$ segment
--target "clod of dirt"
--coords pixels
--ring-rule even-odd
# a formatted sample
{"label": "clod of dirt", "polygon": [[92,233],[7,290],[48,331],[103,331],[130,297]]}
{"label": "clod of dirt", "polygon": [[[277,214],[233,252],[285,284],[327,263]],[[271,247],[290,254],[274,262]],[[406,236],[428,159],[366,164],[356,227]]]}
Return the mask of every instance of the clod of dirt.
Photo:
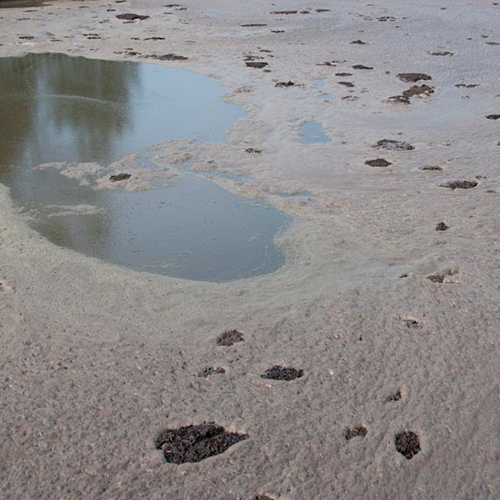
{"label": "clod of dirt", "polygon": [[435,230],[438,231],[445,231],[449,229],[449,227],[445,222],[441,221],[436,226]]}
{"label": "clod of dirt", "polygon": [[236,330],[229,330],[222,333],[217,337],[216,342],[217,346],[231,346],[236,343],[244,341],[244,337],[243,333]]}
{"label": "clod of dirt", "polygon": [[155,55],[147,56],[150,58],[162,61],[185,61],[189,59],[187,57],[174,54],[166,54],[164,55]]}
{"label": "clod of dirt", "polygon": [[402,104],[410,104],[410,100],[409,98],[402,95],[396,95],[388,98],[387,101],[390,102]]}
{"label": "clod of dirt", "polygon": [[341,72],[339,73],[335,73],[335,76],[341,77],[345,77],[352,76],[352,74],[351,73]]}
{"label": "clod of dirt", "polygon": [[303,376],[303,369],[298,370],[294,368],[288,367],[284,367],[276,365],[271,368],[261,375],[261,378],[268,379],[284,381],[289,381],[294,380]]}
{"label": "clod of dirt", "polygon": [[500,114],[489,114],[491,115],[487,115],[486,118],[492,120],[496,120],[500,119]]}
{"label": "clod of dirt", "polygon": [[391,395],[386,398],[386,402],[396,402],[402,399],[402,395],[400,390],[398,390],[398,391]]}
{"label": "clod of dirt", "polygon": [[124,13],[126,14],[122,14],[116,15],[117,20],[118,19],[131,21],[138,20],[144,20],[149,18],[149,16],[145,15],[140,15],[132,13]]}
{"label": "clod of dirt", "polygon": [[378,159],[369,160],[365,161],[365,164],[374,167],[387,167],[391,165],[392,165],[392,163],[382,158],[378,158]]}
{"label": "clod of dirt", "polygon": [[365,426],[358,426],[351,429],[346,429],[345,433],[344,434],[345,439],[348,441],[356,437],[360,437],[363,438],[367,435],[368,431]]}
{"label": "clod of dirt", "polygon": [[291,81],[287,81],[289,82],[277,82],[275,85],[275,87],[282,88],[286,88],[290,87],[295,86],[295,83]]}
{"label": "clod of dirt", "polygon": [[325,8],[317,8],[319,9],[316,9],[314,10],[318,13],[329,12],[332,10]]}
{"label": "clod of dirt", "polygon": [[373,147],[380,149],[383,149],[393,151],[407,151],[416,149],[412,145],[406,142],[402,141],[392,140],[386,139],[382,139],[377,142]]}
{"label": "clod of dirt", "polygon": [[460,180],[458,181],[452,181],[439,185],[442,187],[448,188],[453,190],[458,189],[468,189],[476,187],[479,184],[475,181]]}
{"label": "clod of dirt", "polygon": [[436,51],[432,52],[428,52],[428,54],[435,56],[453,56],[454,54],[453,52],[447,51]]}
{"label": "clod of dirt", "polygon": [[119,173],[121,174],[111,175],[110,177],[110,181],[113,182],[117,182],[129,179],[130,177],[131,179],[131,174],[123,173]]}
{"label": "clod of dirt", "polygon": [[255,68],[259,69],[264,68],[269,65],[268,64],[267,62],[260,62],[250,61],[246,61],[246,66],[251,68]]}
{"label": "clod of dirt", "polygon": [[202,370],[198,373],[198,377],[206,378],[212,375],[221,374],[225,373],[226,371],[224,368],[220,367],[207,367]]}
{"label": "clod of dirt", "polygon": [[426,96],[430,95],[434,93],[434,88],[424,84],[419,86],[417,85],[412,87],[404,91],[403,90],[402,96],[408,98],[408,99],[415,96],[420,96],[424,95]]}
{"label": "clod of dirt", "polygon": [[346,82],[342,81],[340,82],[336,82],[340,85],[342,85],[350,88],[354,87],[354,84],[351,82]]}
{"label": "clod of dirt", "polygon": [[373,70],[373,67],[370,67],[359,64],[355,64],[357,65],[353,65],[352,68],[358,70]]}
{"label": "clod of dirt", "polygon": [[402,73],[397,75],[398,78],[402,81],[406,83],[416,83],[417,81],[424,80],[430,80],[433,78],[432,77],[426,74],[422,73]]}
{"label": "clod of dirt", "polygon": [[420,167],[420,170],[425,171],[441,171],[443,170],[442,167],[435,165],[427,165]]}
{"label": "clod of dirt", "polygon": [[253,148],[248,148],[244,151],[248,154],[261,154],[262,152],[262,150]]}
{"label": "clod of dirt", "polygon": [[144,41],[158,41],[165,40],[165,38],[164,37],[154,36],[153,37],[149,37],[144,39]]}
{"label": "clod of dirt", "polygon": [[396,450],[408,459],[411,459],[421,451],[420,442],[419,438],[417,434],[411,431],[403,431],[396,435],[395,442]]}
{"label": "clod of dirt", "polygon": [[156,448],[163,451],[165,458],[168,463],[180,464],[187,463],[195,463],[216,455],[222,454],[235,444],[241,441],[248,439],[249,435],[232,432],[227,432],[223,427],[212,422],[206,423],[198,425],[191,425],[175,429],[168,429],[162,432],[156,440]]}
{"label": "clod of dirt", "polygon": [[419,323],[419,322],[413,319],[405,319],[403,320],[406,327],[410,329],[421,329],[422,327]]}
{"label": "clod of dirt", "polygon": [[367,43],[361,40],[355,40],[350,42],[351,44],[364,45]]}
{"label": "clod of dirt", "polygon": [[275,11],[271,12],[271,14],[278,15],[291,15],[296,14],[299,12],[296,10],[285,10],[283,11]]}
{"label": "clod of dirt", "polygon": [[475,88],[479,86],[479,84],[456,84],[455,87],[460,88],[466,88],[470,89],[471,88]]}
{"label": "clod of dirt", "polygon": [[392,16],[383,16],[376,19],[381,22],[392,21],[396,21],[397,19],[396,17]]}
{"label": "clod of dirt", "polygon": [[427,276],[428,280],[434,283],[438,283],[443,284],[446,277],[456,274],[456,272],[449,270],[441,273],[437,273]]}

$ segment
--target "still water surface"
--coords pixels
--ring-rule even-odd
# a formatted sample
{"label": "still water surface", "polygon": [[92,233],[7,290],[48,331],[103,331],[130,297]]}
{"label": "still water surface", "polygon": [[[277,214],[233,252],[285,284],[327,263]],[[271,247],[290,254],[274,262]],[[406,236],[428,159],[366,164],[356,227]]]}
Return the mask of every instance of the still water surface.
{"label": "still water surface", "polygon": [[[54,243],[128,267],[182,278],[209,281],[227,281],[273,272],[284,263],[284,254],[274,243],[275,235],[288,224],[289,218],[266,202],[257,202],[231,193],[205,178],[181,169],[179,179],[166,188],[130,194],[122,190],[94,189],[51,169],[36,170],[37,165],[52,162],[95,162],[105,166],[131,153],[144,151],[151,145],[173,139],[194,138],[199,142],[220,142],[226,139],[225,130],[244,114],[241,108],[224,102],[221,98],[225,91],[216,80],[191,72],[151,64],[94,60],[57,54],[31,54],[25,57],[0,59],[0,182],[10,187],[13,200],[34,216],[32,226]],[[70,208],[83,205],[94,207],[89,213],[81,214]]]}

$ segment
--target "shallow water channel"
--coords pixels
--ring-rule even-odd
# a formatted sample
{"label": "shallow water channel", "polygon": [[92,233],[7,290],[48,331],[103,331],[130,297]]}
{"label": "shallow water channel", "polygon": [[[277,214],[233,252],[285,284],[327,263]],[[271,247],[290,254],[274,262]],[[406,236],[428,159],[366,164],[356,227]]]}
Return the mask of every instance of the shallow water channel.
{"label": "shallow water channel", "polygon": [[141,192],[129,192],[121,188],[122,182],[113,183],[113,189],[103,188],[102,168],[85,184],[52,168],[35,168],[41,164],[57,162],[95,163],[105,167],[131,153],[146,151],[149,146],[173,139],[194,138],[200,143],[225,141],[224,131],[243,115],[242,108],[225,102],[220,98],[226,91],[216,80],[191,72],[152,64],[95,60],[58,54],[31,54],[22,58],[0,58],[0,182],[10,187],[12,199],[32,217],[32,227],[56,244],[114,263],[146,271],[182,278],[207,281],[228,281],[273,272],[285,262],[284,252],[274,243],[274,236],[289,223],[289,217],[266,202],[252,200],[233,194],[199,174],[191,173],[188,166],[178,169],[165,187],[158,187]]}

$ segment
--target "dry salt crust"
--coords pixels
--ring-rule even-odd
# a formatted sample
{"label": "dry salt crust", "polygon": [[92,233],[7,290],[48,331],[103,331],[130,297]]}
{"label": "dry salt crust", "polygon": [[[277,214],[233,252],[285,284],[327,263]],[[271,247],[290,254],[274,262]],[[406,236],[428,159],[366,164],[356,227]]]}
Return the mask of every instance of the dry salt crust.
{"label": "dry salt crust", "polygon": [[[190,60],[164,63],[213,76],[232,89],[225,99],[245,106],[246,114],[229,132],[229,141],[223,145],[166,144],[155,147],[160,169],[168,158],[190,157],[197,164],[213,160],[219,170],[253,175],[251,186],[226,183],[228,188],[247,195],[265,197],[295,216],[295,222],[277,241],[287,252],[287,264],[274,274],[226,284],[196,283],[122,269],[51,245],[32,230],[13,207],[6,187],[0,187],[0,323],[2,395],[0,399],[0,492],[4,499],[252,499],[259,495],[282,500],[327,499],[500,499],[499,285],[500,217],[498,164],[500,124],[484,116],[500,112],[500,47],[485,42],[499,42],[500,6],[487,2],[386,1],[369,4],[321,0],[305,5],[282,1],[186,0],[186,10],[164,7],[164,2],[56,2],[42,9],[0,9],[0,57],[52,51],[98,58],[144,60],[126,55],[125,47],[145,55],[175,53]],[[161,430],[210,421],[250,436],[222,454],[195,464],[168,464],[153,442]],[[395,76],[403,72],[425,72],[436,92],[405,105],[385,101],[410,87]],[[312,118],[321,123],[333,142],[306,146],[298,142],[299,125]],[[409,461],[396,450],[395,435],[405,430],[418,433],[421,451]],[[275,364],[304,370],[304,377],[288,382],[261,379],[260,375]],[[407,141],[416,147],[414,151],[377,151],[371,145],[383,138]],[[219,332],[235,328],[243,332],[246,340],[225,348],[213,342]],[[477,180],[479,186],[466,190],[441,188],[440,183],[459,179]],[[245,67],[247,55],[263,56],[270,72]],[[132,11],[151,18],[126,24],[114,16]],[[335,72],[352,72],[353,89],[339,86]],[[200,378],[196,375],[207,366],[223,366],[227,373]],[[393,164],[386,168],[369,168],[364,161],[382,156]],[[368,434],[346,441],[345,431],[363,425]],[[276,198],[272,193],[310,191],[311,197]],[[274,15],[272,11],[311,8],[310,14]],[[275,82],[292,80],[302,86],[276,89]],[[336,98],[326,105],[317,94],[330,90]],[[421,171],[423,165],[440,165],[443,171]],[[372,71],[351,70],[355,63],[373,67]],[[443,233],[434,230],[441,220],[451,227]],[[81,33],[99,33],[101,40],[88,40]],[[315,88],[313,78],[325,78],[325,87]],[[150,36],[163,36],[165,41],[143,41]],[[453,56],[431,56],[438,51],[453,52]],[[262,149],[262,154],[247,154],[246,148]],[[442,282],[426,279],[440,273]],[[245,27],[241,24],[268,24],[263,27]],[[480,87],[456,88],[461,83]]]}

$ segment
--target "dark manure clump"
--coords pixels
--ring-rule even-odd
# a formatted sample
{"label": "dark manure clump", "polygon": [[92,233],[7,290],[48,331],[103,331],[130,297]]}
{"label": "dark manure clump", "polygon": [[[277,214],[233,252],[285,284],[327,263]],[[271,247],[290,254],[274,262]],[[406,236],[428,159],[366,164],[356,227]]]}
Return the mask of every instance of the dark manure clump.
{"label": "dark manure clump", "polygon": [[427,81],[433,79],[429,75],[422,73],[402,73],[397,75],[398,78],[402,81],[406,83],[415,83],[418,81],[422,80]]}
{"label": "dark manure clump", "polygon": [[117,182],[129,179],[131,178],[131,174],[123,173],[119,173],[121,174],[110,175],[110,178],[111,182]]}
{"label": "dark manure clump", "polygon": [[259,69],[264,68],[269,65],[268,64],[267,62],[248,61],[247,61],[246,64],[246,66],[250,68],[254,68]]}
{"label": "dark manure clump", "polygon": [[248,439],[249,435],[226,431],[224,427],[218,425],[212,422],[196,425],[191,425],[175,429],[168,429],[162,432],[156,440],[156,448],[163,451],[165,458],[168,463],[180,464],[187,463],[195,463],[216,455],[222,454],[235,444],[241,441]]}
{"label": "dark manure clump", "polygon": [[408,151],[416,149],[414,146],[404,141],[400,141],[387,139],[382,139],[377,142],[374,146],[375,148],[388,150],[399,151]]}
{"label": "dark manure clump", "polygon": [[116,15],[117,20],[118,19],[131,21],[138,20],[145,20],[149,18],[150,17],[146,15],[142,15],[131,13],[124,13],[126,14],[122,14]]}
{"label": "dark manure clump", "polygon": [[365,164],[374,167],[387,167],[391,165],[392,165],[392,163],[382,158],[378,158],[378,159],[369,160],[365,161]]}
{"label": "dark manure clump", "polygon": [[302,369],[298,370],[294,368],[288,367],[284,367],[276,365],[268,369],[265,373],[261,375],[262,378],[267,379],[283,381],[291,381],[302,377],[304,373]]}
{"label": "dark manure clump", "polygon": [[396,435],[395,442],[396,450],[408,459],[411,459],[421,451],[420,442],[419,438],[417,434],[411,431],[403,431]]}
{"label": "dark manure clump", "polygon": [[220,367],[206,367],[198,373],[198,377],[205,378],[206,378],[213,375],[219,374],[223,374],[227,371],[224,368]]}
{"label": "dark manure clump", "polygon": [[363,438],[367,435],[368,431],[366,427],[362,426],[358,426],[351,429],[346,429],[345,433],[344,434],[345,439],[348,441],[356,437],[360,437]]}
{"label": "dark manure clump", "polygon": [[475,181],[461,180],[457,181],[452,181],[439,185],[442,187],[448,188],[452,190],[459,189],[470,189],[475,187],[479,184]]}
{"label": "dark manure clump", "polygon": [[449,227],[444,221],[440,221],[436,226],[435,230],[438,231],[445,231],[449,229]]}
{"label": "dark manure clump", "polygon": [[219,335],[216,340],[216,344],[219,346],[231,346],[236,343],[244,341],[244,337],[243,333],[236,330],[227,330]]}

